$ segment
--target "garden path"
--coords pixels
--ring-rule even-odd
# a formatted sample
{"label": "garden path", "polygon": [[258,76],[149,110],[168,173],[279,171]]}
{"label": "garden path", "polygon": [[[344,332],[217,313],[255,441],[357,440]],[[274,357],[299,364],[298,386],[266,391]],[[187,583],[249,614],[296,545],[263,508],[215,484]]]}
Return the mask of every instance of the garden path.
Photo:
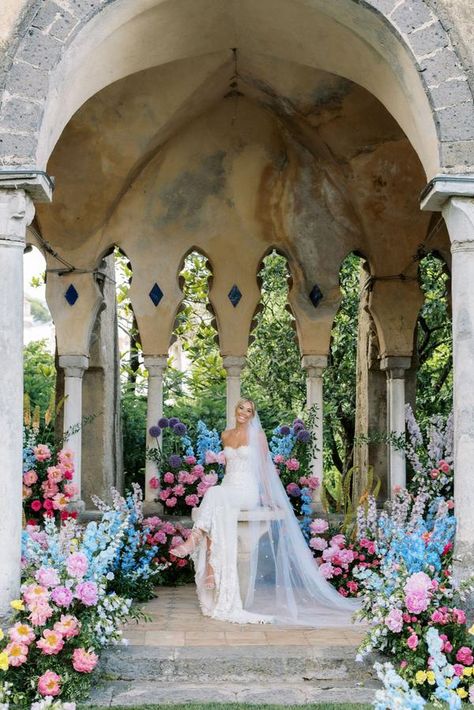
{"label": "garden path", "polygon": [[193,584],[175,588],[158,588],[157,598],[143,605],[152,622],[126,625],[124,635],[130,645],[111,649],[100,662],[103,680],[90,699],[96,705],[107,706],[197,702],[235,702],[256,703],[277,702],[288,705],[321,702],[370,702],[378,684],[369,665],[355,663],[356,648],[364,634],[364,629],[325,628],[320,630],[266,625],[238,625],[206,618],[201,615]]}

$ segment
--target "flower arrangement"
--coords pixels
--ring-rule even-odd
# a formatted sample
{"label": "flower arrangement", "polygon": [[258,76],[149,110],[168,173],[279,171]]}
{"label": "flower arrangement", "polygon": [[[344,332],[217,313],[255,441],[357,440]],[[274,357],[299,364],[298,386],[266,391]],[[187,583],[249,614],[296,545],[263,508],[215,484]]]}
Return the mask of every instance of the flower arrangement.
{"label": "flower arrangement", "polygon": [[303,499],[308,496],[308,491],[312,492],[320,486],[319,478],[311,473],[311,462],[314,446],[313,437],[301,419],[296,418],[291,425],[283,424],[275,429],[270,444],[270,450],[276,468],[292,504],[296,514],[304,514],[302,507],[306,501]]}
{"label": "flower arrangement", "polygon": [[186,540],[192,531],[178,522],[174,523],[169,520],[165,521],[157,516],[152,516],[144,519],[143,524],[147,532],[147,538],[148,544],[157,546],[158,550],[156,559],[163,569],[158,576],[157,583],[164,585],[169,585],[184,584],[192,580],[194,575],[192,562],[187,558],[177,558],[169,551],[174,547]]}
{"label": "flower arrangement", "polygon": [[53,447],[30,440],[23,450],[23,508],[26,520],[33,524],[41,522],[44,515],[60,520],[65,520],[70,517],[75,517],[76,513],[67,510],[68,505],[78,493],[77,486],[73,483],[74,471],[73,453],[66,449],[62,449],[55,453]]}

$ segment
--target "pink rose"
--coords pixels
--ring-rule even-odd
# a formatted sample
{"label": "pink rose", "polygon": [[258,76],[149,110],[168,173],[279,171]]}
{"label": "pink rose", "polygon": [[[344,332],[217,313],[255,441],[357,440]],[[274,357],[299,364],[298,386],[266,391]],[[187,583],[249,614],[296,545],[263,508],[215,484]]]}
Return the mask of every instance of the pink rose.
{"label": "pink rose", "polygon": [[172,492],[172,489],[170,488],[164,488],[166,489],[162,489],[159,495],[160,500],[165,501],[169,498]]}
{"label": "pink rose", "polygon": [[357,592],[359,588],[358,584],[354,581],[350,580],[352,581],[347,582],[347,587],[352,594],[358,593]]}
{"label": "pink rose", "polygon": [[186,464],[187,465],[192,466],[196,464],[196,459],[194,456],[190,455],[191,456],[186,456],[184,457],[184,461]]}
{"label": "pink rose", "polygon": [[328,522],[323,519],[317,518],[312,521],[310,525],[310,529],[313,533],[320,534],[325,532],[328,530],[329,526]]}
{"label": "pink rose", "polygon": [[450,465],[443,459],[438,462],[437,467],[438,468],[444,473],[446,474],[450,472]]}
{"label": "pink rose", "polygon": [[164,482],[168,484],[172,484],[176,481],[175,480],[173,473],[168,471],[168,472],[165,473],[163,477]]}
{"label": "pink rose", "polygon": [[51,452],[48,446],[40,443],[37,447],[33,447],[33,451],[35,458],[39,461],[45,461],[51,458]]}
{"label": "pink rose", "polygon": [[185,502],[187,506],[193,507],[197,506],[199,503],[199,497],[195,494],[190,494],[185,497]]}
{"label": "pink rose", "polygon": [[93,606],[97,604],[98,600],[98,591],[97,586],[94,582],[89,581],[85,582],[82,582],[77,585],[75,591],[75,596],[86,606]]}
{"label": "pink rose", "polygon": [[444,614],[442,614],[439,610],[435,610],[431,615],[431,619],[434,623],[439,624],[444,624],[446,623],[446,619]]}
{"label": "pink rose", "polygon": [[457,623],[461,624],[465,624],[466,622],[466,615],[464,611],[460,609],[454,608],[452,613],[454,618]]}
{"label": "pink rose", "polygon": [[40,500],[36,499],[31,502],[31,507],[33,511],[38,512],[41,510],[42,506],[42,504]]}
{"label": "pink rose", "polygon": [[284,457],[280,454],[278,454],[274,456],[274,463],[276,464],[280,464],[284,462]]}
{"label": "pink rose", "polygon": [[57,484],[49,481],[50,480],[47,480],[42,483],[41,487],[45,498],[52,498],[57,492],[58,494],[59,489]]}
{"label": "pink rose", "polygon": [[436,479],[439,475],[439,473],[440,473],[438,469],[432,469],[429,474],[432,479]]}
{"label": "pink rose", "polygon": [[403,626],[403,615],[400,609],[393,608],[385,619],[385,624],[392,632],[397,633],[401,633]]}
{"label": "pink rose", "polygon": [[56,696],[60,694],[61,690],[60,684],[61,678],[59,675],[52,671],[46,671],[43,675],[39,677],[38,682],[38,691],[41,695],[46,696]]}
{"label": "pink rose", "polygon": [[290,471],[295,471],[299,470],[300,466],[300,464],[298,460],[294,458],[291,458],[287,460],[285,464],[287,469]]}
{"label": "pink rose", "polygon": [[64,510],[69,503],[70,497],[60,492],[53,497],[52,502],[53,506],[55,510]]}
{"label": "pink rose", "polygon": [[82,553],[78,552],[70,554],[67,560],[66,566],[68,572],[71,576],[79,579],[84,577],[88,569],[88,562],[87,557]]}
{"label": "pink rose", "polygon": [[23,481],[26,486],[30,486],[35,484],[37,482],[38,478],[37,474],[34,470],[30,470],[23,474]]}
{"label": "pink rose", "polygon": [[28,647],[26,644],[19,642],[13,641],[6,646],[5,650],[8,655],[8,662],[9,666],[13,667],[17,667],[21,665],[26,662],[28,653]]}
{"label": "pink rose", "polygon": [[177,503],[177,498],[175,497],[170,497],[165,501],[165,505],[168,507],[175,507]]}
{"label": "pink rose", "polygon": [[73,653],[72,664],[74,668],[77,672],[86,673],[90,673],[94,669],[97,664],[98,660],[98,656],[92,651],[87,651],[83,648],[76,648]]}
{"label": "pink rose", "polygon": [[41,638],[36,643],[37,647],[41,649],[44,654],[49,655],[57,655],[64,647],[63,635],[57,631],[49,629],[45,629]]}
{"label": "pink rose", "polygon": [[156,532],[153,539],[158,544],[162,544],[166,543],[167,537],[165,533],[161,530]]}
{"label": "pink rose", "polygon": [[406,643],[408,647],[412,650],[416,650],[417,647],[419,642],[418,636],[414,633],[412,633],[408,638]]}
{"label": "pink rose", "polygon": [[322,551],[328,547],[328,543],[327,542],[324,538],[318,537],[313,537],[310,541],[309,546],[313,549],[318,551]]}
{"label": "pink rose", "polygon": [[464,667],[462,664],[454,664],[453,666],[454,672],[456,676],[460,677],[463,675]]}
{"label": "pink rose", "polygon": [[149,480],[149,487],[155,490],[159,488],[159,479],[155,476]]}
{"label": "pink rose", "polygon": [[74,454],[71,450],[67,449],[63,449],[58,452],[57,458],[59,462],[64,466],[71,468],[73,467]]}
{"label": "pink rose", "polygon": [[58,586],[53,590],[51,594],[51,598],[56,605],[63,607],[69,607],[73,600],[73,595],[70,589],[64,586]]}
{"label": "pink rose", "polygon": [[457,651],[456,656],[456,660],[460,663],[464,664],[465,666],[469,666],[473,665],[474,661],[472,649],[468,647],[463,646]]}
{"label": "pink rose", "polygon": [[59,576],[57,572],[54,568],[50,567],[42,567],[36,572],[35,577],[39,584],[40,585],[46,587],[52,587],[57,586],[60,582]]}

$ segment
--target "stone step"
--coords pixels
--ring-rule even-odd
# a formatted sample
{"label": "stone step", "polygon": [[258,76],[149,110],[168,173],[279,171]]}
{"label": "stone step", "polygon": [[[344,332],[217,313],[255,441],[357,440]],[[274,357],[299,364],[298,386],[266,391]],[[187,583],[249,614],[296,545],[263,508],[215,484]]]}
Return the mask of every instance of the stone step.
{"label": "stone step", "polygon": [[102,657],[100,667],[101,675],[109,680],[122,681],[158,682],[164,684],[197,679],[205,683],[223,682],[232,683],[266,682],[285,681],[336,684],[341,687],[354,685],[354,677],[359,683],[372,682],[375,675],[370,663],[361,664],[355,661],[353,648],[343,647],[274,646],[262,645],[240,646],[159,647],[136,645],[110,648]]}
{"label": "stone step", "polygon": [[122,681],[110,681],[98,685],[92,692],[89,702],[98,707],[157,705],[163,704],[216,703],[236,703],[257,704],[303,705],[313,703],[327,704],[332,703],[371,703],[374,699],[377,686],[373,681],[358,686],[353,681],[352,685],[342,686],[335,683],[316,683],[312,681],[295,682],[295,680],[268,682],[246,680],[240,683],[217,682],[211,683],[194,678],[194,682]]}

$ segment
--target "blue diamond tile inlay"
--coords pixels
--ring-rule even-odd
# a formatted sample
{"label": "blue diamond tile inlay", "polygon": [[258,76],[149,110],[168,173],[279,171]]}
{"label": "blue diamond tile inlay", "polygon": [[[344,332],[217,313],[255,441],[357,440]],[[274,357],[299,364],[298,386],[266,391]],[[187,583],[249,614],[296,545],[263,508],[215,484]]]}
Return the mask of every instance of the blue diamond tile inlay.
{"label": "blue diamond tile inlay", "polygon": [[73,284],[70,284],[64,295],[66,299],[70,306],[73,306],[77,300],[79,295],[76,289]]}
{"label": "blue diamond tile inlay", "polygon": [[309,297],[314,307],[317,307],[321,300],[322,300],[323,296],[322,292],[317,284],[315,284],[312,289],[309,295]]}
{"label": "blue diamond tile inlay", "polygon": [[149,296],[153,303],[155,307],[157,307],[164,295],[161,289],[155,281],[155,283],[149,293]]}
{"label": "blue diamond tile inlay", "polygon": [[237,285],[234,284],[228,294],[228,297],[234,307],[236,307],[240,301],[242,297],[242,294]]}

